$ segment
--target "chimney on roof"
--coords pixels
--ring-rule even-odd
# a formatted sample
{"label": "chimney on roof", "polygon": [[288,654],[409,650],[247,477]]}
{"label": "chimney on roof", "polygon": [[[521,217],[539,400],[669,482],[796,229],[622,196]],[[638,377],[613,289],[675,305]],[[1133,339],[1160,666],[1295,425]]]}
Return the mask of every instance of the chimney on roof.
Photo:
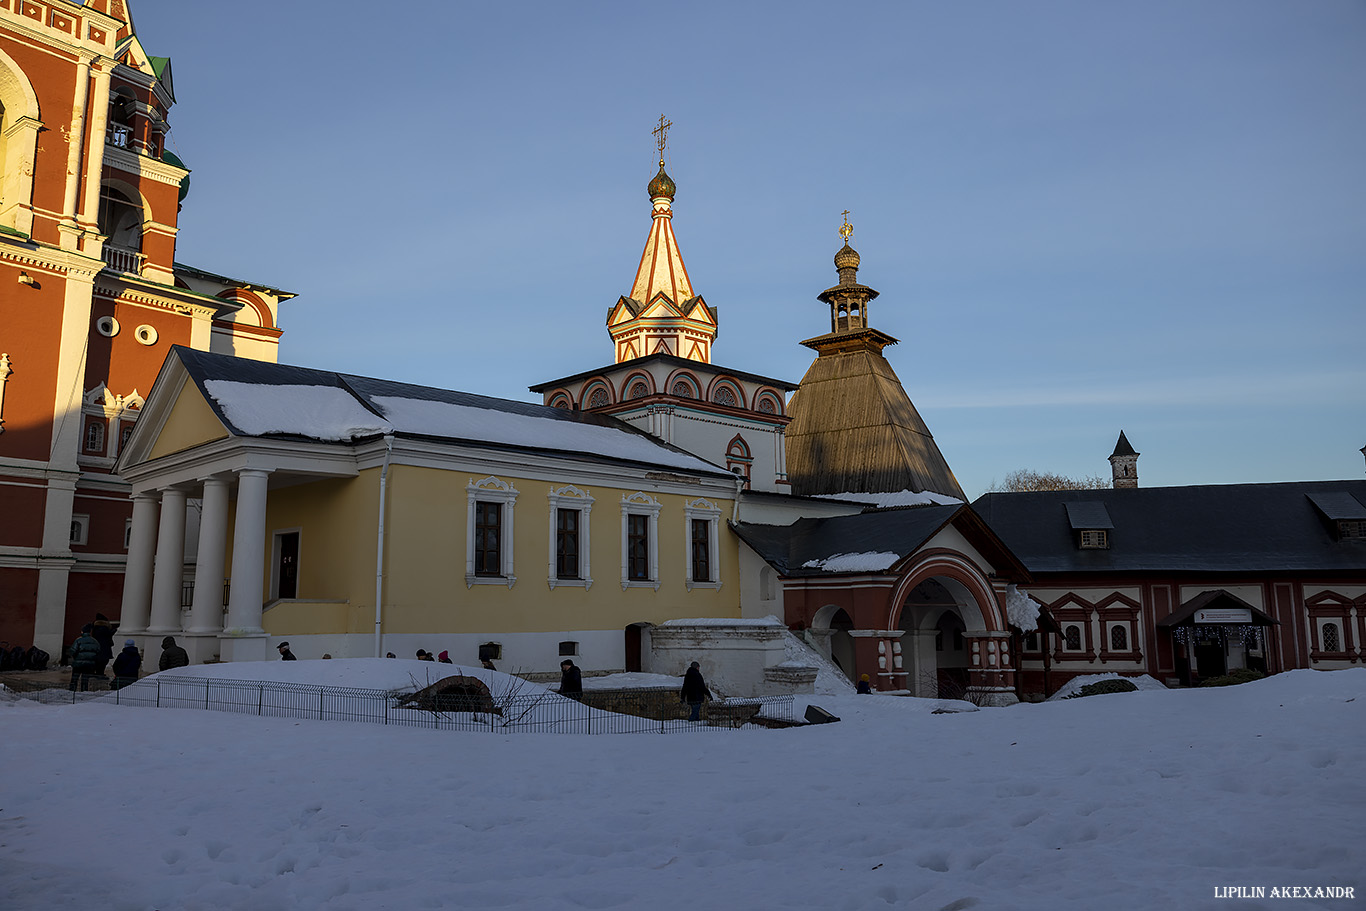
{"label": "chimney on roof", "polygon": [[1140,454],[1135,451],[1121,430],[1115,449],[1108,459],[1112,467],[1112,486],[1117,489],[1138,487],[1137,461]]}

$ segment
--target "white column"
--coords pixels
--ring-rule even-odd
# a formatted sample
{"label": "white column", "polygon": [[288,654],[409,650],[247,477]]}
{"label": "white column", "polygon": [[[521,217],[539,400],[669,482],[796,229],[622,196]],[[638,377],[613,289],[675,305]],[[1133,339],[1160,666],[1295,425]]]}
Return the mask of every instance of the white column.
{"label": "white column", "polygon": [[[83,57],[77,61],[77,72],[71,121],[66,139],[68,143],[68,160],[60,230],[62,231],[61,246],[67,249],[76,249],[78,230],[75,222],[80,186],[82,152],[85,145],[84,127],[89,95],[89,85],[90,59]],[[98,140],[103,143],[103,136]]]}
{"label": "white column", "polygon": [[243,660],[264,660],[266,635],[262,627],[265,556],[265,540],[268,470],[247,469],[239,472],[228,615],[219,652],[224,661]]}
{"label": "white column", "polygon": [[111,73],[105,60],[96,63],[94,72],[95,82],[90,109],[90,132],[89,157],[86,167],[80,216],[80,220],[87,224],[97,223],[102,170],[104,161],[110,101],[110,89]]}
{"label": "white column", "polygon": [[162,492],[162,505],[157,541],[153,580],[150,623],[147,632],[151,636],[179,635],[181,629],[180,611],[184,571],[184,547],[186,491],[175,488],[169,488]]}
{"label": "white column", "polygon": [[193,663],[201,663],[218,653],[218,636],[223,626],[223,585],[226,554],[226,534],[229,508],[228,481],[223,478],[211,477],[204,480],[193,598],[186,632],[187,640],[186,647]]}
{"label": "white column", "polygon": [[153,491],[134,494],[131,533],[125,574],[119,631],[120,635],[144,634],[149,624],[158,513],[158,497]]}

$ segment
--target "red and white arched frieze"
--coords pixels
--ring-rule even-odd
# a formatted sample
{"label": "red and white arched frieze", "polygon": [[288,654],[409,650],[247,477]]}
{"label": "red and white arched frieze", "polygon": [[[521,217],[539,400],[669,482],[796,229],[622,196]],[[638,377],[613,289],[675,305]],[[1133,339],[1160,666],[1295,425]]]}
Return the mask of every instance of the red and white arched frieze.
{"label": "red and white arched frieze", "polygon": [[615,403],[616,399],[615,392],[611,384],[606,378],[599,376],[586,381],[581,388],[580,400],[584,409],[589,410],[608,406]]}
{"label": "red and white arched frieze", "polygon": [[[259,296],[245,289],[226,289],[215,296],[223,300],[243,304],[242,310],[233,315],[234,321],[264,328],[275,328],[274,318],[269,307]],[[247,316],[248,312],[254,314],[255,320]]]}
{"label": "red and white arched frieze", "polygon": [[632,371],[625,378],[621,386],[619,400],[624,401],[646,397],[655,393],[653,377],[646,371]]}
{"label": "red and white arched frieze", "polygon": [[[703,386],[696,376],[692,371],[680,368],[670,374],[665,387],[670,395],[682,398],[700,399]],[[679,387],[680,383],[685,384],[689,390],[688,394],[682,394]]]}
{"label": "red and white arched frieze", "polygon": [[710,403],[742,409],[747,407],[745,394],[742,386],[736,379],[723,375],[714,378],[708,388],[706,398]]}
{"label": "red and white arched frieze", "polygon": [[959,611],[969,632],[1005,632],[1007,627],[1002,608],[998,601],[991,582],[971,559],[961,553],[945,548],[934,548],[917,555],[916,561],[907,567],[893,588],[887,604],[887,629],[900,629],[902,611],[909,594],[922,582],[937,577],[952,579],[964,587],[976,603],[977,611]]}
{"label": "red and white arched frieze", "polygon": [[761,387],[755,395],[754,400],[754,411],[763,414],[771,414],[775,416],[783,416],[785,412],[782,395],[770,387]]}

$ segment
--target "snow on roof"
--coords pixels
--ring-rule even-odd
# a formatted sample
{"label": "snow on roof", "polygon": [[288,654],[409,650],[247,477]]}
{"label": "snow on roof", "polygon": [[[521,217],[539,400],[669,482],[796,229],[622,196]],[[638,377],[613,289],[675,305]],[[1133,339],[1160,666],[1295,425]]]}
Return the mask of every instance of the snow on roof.
{"label": "snow on roof", "polygon": [[886,570],[900,558],[899,554],[892,552],[867,552],[863,553],[845,553],[835,554],[827,558],[810,560],[802,564],[803,568],[822,570],[828,572],[877,572]]}
{"label": "snow on roof", "polygon": [[658,625],[663,627],[684,626],[743,627],[762,627],[785,626],[782,622],[772,615],[761,619],[721,618],[704,618],[676,619],[665,621]]}
{"label": "snow on roof", "polygon": [[965,501],[950,496],[928,491],[918,492],[906,489],[901,491],[876,493],[850,492],[835,494],[820,494],[815,496],[822,499],[844,500],[871,504],[879,508],[886,508],[902,506],[931,505],[957,505]]}
{"label": "snow on roof", "polygon": [[1006,604],[1008,620],[1010,624],[1027,633],[1037,629],[1041,604],[1037,601],[1019,590],[1014,584],[1007,586],[1007,599]]}
{"label": "snow on roof", "polygon": [[229,422],[248,436],[274,433],[290,433],[328,441],[343,441],[390,432],[390,425],[369,411],[346,389],[334,386],[258,384],[212,379],[204,381],[204,388],[218,405]]}
{"label": "snow on roof", "polygon": [[499,444],[589,452],[612,458],[715,473],[719,468],[696,457],[667,448],[648,437],[617,428],[450,403],[404,397],[374,396],[370,399],[397,431],[431,436],[490,441]]}

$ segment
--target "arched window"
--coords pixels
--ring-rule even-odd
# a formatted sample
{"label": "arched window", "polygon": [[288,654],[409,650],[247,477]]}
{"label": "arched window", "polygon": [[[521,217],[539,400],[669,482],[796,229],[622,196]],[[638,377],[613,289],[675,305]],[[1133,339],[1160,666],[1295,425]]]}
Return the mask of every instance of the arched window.
{"label": "arched window", "polygon": [[1128,650],[1127,635],[1127,631],[1124,626],[1116,625],[1111,628],[1111,634],[1110,638],[1112,651],[1121,652]]}
{"label": "arched window", "polygon": [[633,399],[643,398],[649,395],[649,386],[643,381],[638,381],[633,383],[628,394],[628,398]]}
{"label": "arched window", "polygon": [[1323,637],[1323,650],[1326,652],[1336,652],[1340,651],[1340,644],[1339,629],[1337,623],[1325,623],[1322,629]]}
{"label": "arched window", "polygon": [[85,448],[86,452],[98,452],[103,450],[104,444],[104,428],[103,424],[97,421],[93,421],[88,424],[86,431]]}
{"label": "arched window", "polygon": [[1069,625],[1064,629],[1065,647],[1070,650],[1081,650],[1081,632],[1079,627],[1075,625]]}
{"label": "arched window", "polygon": [[722,385],[717,387],[713,394],[712,399],[713,403],[725,406],[736,407],[738,403],[736,395],[733,389],[727,385]]}
{"label": "arched window", "polygon": [[770,396],[765,396],[760,399],[758,407],[758,412],[766,414],[776,414],[777,411],[776,404]]}
{"label": "arched window", "polygon": [[593,389],[589,397],[589,408],[598,408],[607,406],[610,402],[608,394],[605,388],[598,386]]}
{"label": "arched window", "polygon": [[551,407],[559,408],[569,410],[572,406],[567,396],[561,394],[554,397],[550,403]]}
{"label": "arched window", "polygon": [[137,252],[141,250],[143,215],[141,205],[133,201],[122,191],[106,184],[101,189],[98,223],[99,232],[108,238],[107,243],[121,250]]}
{"label": "arched window", "polygon": [[696,397],[695,391],[690,383],[686,380],[682,379],[677,379],[673,385],[671,390],[671,394],[677,397],[690,399]]}
{"label": "arched window", "polygon": [[133,146],[134,114],[136,107],[136,99],[126,92],[119,92],[112,99],[110,104],[108,133],[107,140],[109,144],[119,148],[131,150]]}

